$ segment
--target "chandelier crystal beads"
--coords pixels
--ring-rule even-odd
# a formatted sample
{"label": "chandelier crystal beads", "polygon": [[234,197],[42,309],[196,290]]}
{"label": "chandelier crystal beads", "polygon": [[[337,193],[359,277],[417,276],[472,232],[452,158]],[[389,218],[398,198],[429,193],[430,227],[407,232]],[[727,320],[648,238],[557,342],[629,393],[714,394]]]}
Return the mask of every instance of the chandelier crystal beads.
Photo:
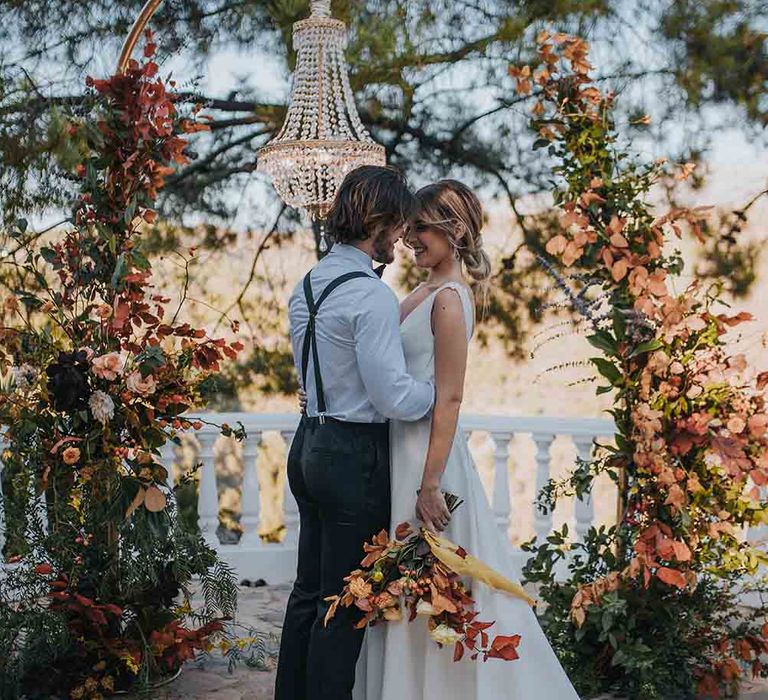
{"label": "chandelier crystal beads", "polygon": [[311,4],[311,17],[293,24],[293,45],[298,55],[286,118],[278,135],[259,151],[257,169],[271,177],[275,188],[285,203],[292,207],[308,209],[313,219],[324,219],[344,176],[361,165],[385,165],[385,152],[382,146],[374,142],[362,124],[355,106],[344,55],[347,43],[346,28],[342,21],[330,17],[330,0],[314,0]]}

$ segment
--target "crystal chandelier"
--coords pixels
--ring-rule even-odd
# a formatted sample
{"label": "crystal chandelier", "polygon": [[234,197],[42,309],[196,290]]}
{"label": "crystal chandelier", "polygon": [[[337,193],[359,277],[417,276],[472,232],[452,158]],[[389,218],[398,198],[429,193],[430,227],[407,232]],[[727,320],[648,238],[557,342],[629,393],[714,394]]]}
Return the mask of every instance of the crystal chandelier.
{"label": "crystal chandelier", "polygon": [[278,135],[259,151],[257,169],[271,177],[275,188],[284,202],[292,207],[307,209],[314,220],[324,219],[344,176],[361,165],[382,165],[386,162],[384,147],[374,142],[362,124],[355,106],[344,55],[347,42],[345,23],[330,16],[330,0],[312,0],[311,17],[293,24],[293,42],[297,58],[286,119]]}

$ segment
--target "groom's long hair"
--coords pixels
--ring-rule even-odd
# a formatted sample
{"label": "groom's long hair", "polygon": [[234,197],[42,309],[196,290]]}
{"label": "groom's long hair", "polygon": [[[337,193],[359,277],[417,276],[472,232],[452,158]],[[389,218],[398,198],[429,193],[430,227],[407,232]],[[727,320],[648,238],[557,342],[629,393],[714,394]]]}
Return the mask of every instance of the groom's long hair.
{"label": "groom's long hair", "polygon": [[409,219],[416,206],[415,196],[408,187],[405,176],[398,169],[388,166],[362,166],[349,173],[345,178],[330,209],[326,222],[326,230],[329,237],[336,243],[353,243],[377,237],[381,232],[394,226],[404,225]]}

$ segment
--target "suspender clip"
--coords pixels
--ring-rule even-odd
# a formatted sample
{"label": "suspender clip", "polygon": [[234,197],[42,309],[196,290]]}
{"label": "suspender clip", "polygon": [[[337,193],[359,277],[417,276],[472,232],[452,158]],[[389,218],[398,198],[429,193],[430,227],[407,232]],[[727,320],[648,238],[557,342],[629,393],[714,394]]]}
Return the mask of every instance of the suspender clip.
{"label": "suspender clip", "polygon": [[326,415],[323,411],[323,413],[319,413],[318,417],[319,419],[319,424],[324,425],[326,424]]}

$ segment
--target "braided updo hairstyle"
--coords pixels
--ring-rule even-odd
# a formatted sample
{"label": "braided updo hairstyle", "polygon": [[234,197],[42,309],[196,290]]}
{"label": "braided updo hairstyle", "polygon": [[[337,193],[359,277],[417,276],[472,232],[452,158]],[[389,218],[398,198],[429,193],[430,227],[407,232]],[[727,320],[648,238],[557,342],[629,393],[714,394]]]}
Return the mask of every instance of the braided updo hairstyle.
{"label": "braided updo hairstyle", "polygon": [[480,287],[484,300],[487,296],[489,281],[492,272],[490,258],[484,249],[481,231],[483,224],[483,214],[482,205],[472,190],[461,182],[450,179],[445,179],[421,188],[416,194],[419,220],[423,225],[438,229],[446,235],[463,264],[467,274]]}

